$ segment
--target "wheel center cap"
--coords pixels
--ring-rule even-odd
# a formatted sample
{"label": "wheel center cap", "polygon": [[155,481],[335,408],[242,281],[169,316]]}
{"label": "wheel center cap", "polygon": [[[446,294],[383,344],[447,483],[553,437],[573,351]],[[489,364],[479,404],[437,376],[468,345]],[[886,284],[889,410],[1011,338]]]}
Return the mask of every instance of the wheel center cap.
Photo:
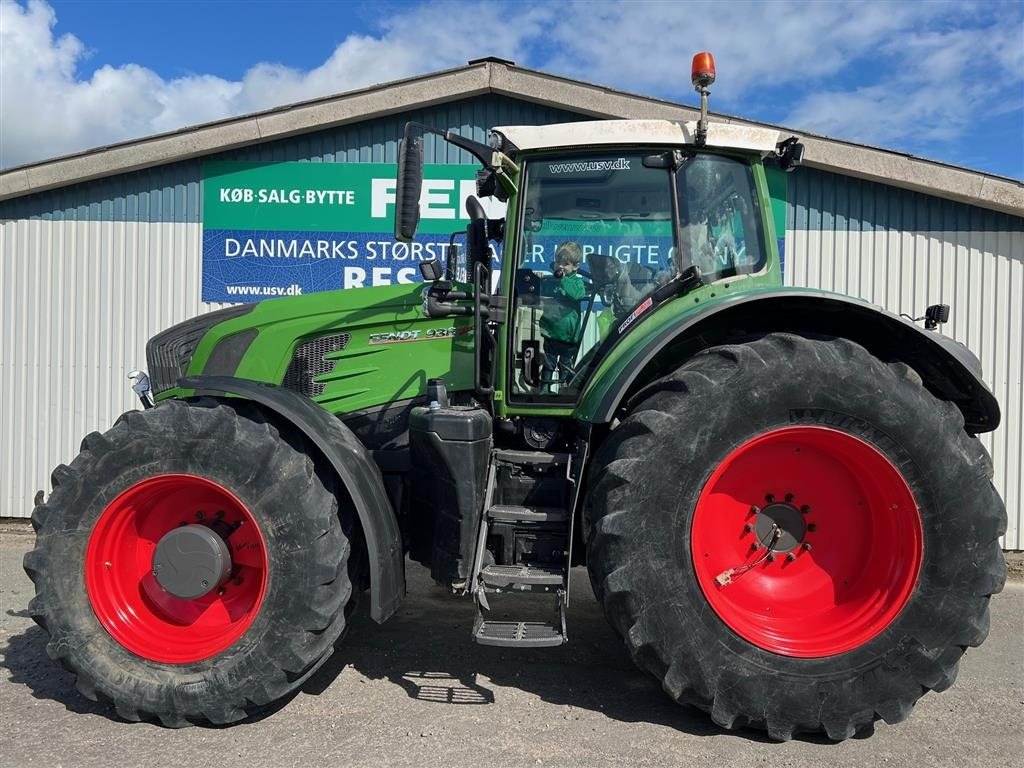
{"label": "wheel center cap", "polygon": [[183,599],[196,599],[207,594],[221,585],[230,576],[232,565],[229,549],[223,538],[207,526],[192,524],[173,529],[164,535],[157,544],[152,561],[152,573],[158,584],[170,594]]}
{"label": "wheel center cap", "polygon": [[778,527],[778,536],[770,548],[773,552],[784,552],[792,550],[802,543],[807,529],[803,515],[797,507],[787,503],[772,503],[759,511],[754,523],[754,531],[758,541],[765,545],[772,540],[774,527]]}

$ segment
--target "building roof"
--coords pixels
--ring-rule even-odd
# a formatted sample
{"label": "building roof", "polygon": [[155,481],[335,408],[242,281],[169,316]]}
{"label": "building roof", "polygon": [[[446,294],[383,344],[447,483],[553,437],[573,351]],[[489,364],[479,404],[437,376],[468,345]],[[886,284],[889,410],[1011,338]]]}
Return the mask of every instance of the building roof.
{"label": "building roof", "polygon": [[[601,119],[661,119],[684,122],[696,119],[699,111],[692,107],[519,67],[504,60],[488,57],[461,67],[405,79],[242,116],[199,125],[0,171],[0,201],[90,180],[226,151],[240,147],[403,112],[483,94],[493,93],[571,111]],[[799,136],[806,147],[804,164],[822,170],[896,186],[1018,216],[1024,216],[1024,182],[897,152],[715,113],[718,122],[765,128]]]}

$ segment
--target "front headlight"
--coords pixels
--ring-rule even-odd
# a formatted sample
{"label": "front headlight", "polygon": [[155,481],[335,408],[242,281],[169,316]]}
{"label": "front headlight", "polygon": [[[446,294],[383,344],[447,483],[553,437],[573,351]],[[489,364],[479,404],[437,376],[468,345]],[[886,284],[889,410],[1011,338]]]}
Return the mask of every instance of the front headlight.
{"label": "front headlight", "polygon": [[151,338],[146,347],[146,357],[154,395],[175,387],[178,379],[185,375],[196,348],[203,337],[211,327],[225,321],[248,313],[257,305],[245,304],[220,310],[203,315],[173,326]]}

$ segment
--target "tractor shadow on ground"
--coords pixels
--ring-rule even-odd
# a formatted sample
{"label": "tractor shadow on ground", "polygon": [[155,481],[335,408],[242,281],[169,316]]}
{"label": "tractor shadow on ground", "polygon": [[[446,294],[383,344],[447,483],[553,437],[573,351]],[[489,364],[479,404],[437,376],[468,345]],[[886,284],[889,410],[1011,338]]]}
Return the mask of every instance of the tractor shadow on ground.
{"label": "tractor shadow on ground", "polygon": [[[70,712],[78,714],[95,714],[114,720],[120,720],[111,704],[90,701],[75,689],[73,676],[50,659],[45,649],[50,636],[39,627],[34,625],[20,633],[9,636],[5,646],[0,647],[0,667],[6,670],[10,681],[27,687],[34,698],[59,702]],[[27,616],[27,612],[7,611],[10,616]]]}
{"label": "tractor shadow on ground", "polygon": [[[568,621],[569,644],[558,648],[529,650],[478,646],[469,637],[475,612],[468,598],[452,596],[433,584],[424,568],[407,562],[408,595],[399,613],[380,626],[368,617],[364,603],[353,618],[349,632],[332,658],[301,688],[304,693],[316,695],[327,689],[346,666],[372,679],[387,679],[403,689],[411,698],[444,706],[499,704],[505,687],[532,693],[547,703],[567,707],[561,715],[567,719],[579,717],[575,710],[590,710],[622,722],[644,722],[667,726],[692,735],[732,735],[757,742],[772,743],[763,732],[746,729],[728,732],[715,725],[705,713],[671,702],[654,679],[634,666],[618,636],[610,628],[593,596],[585,569],[574,570]],[[819,743],[832,743],[818,735],[799,735],[798,740]],[[499,596],[490,602],[500,617]]]}
{"label": "tractor shadow on ground", "polygon": [[[32,625],[20,633],[9,635],[6,646],[0,646],[0,669],[5,670],[10,682],[25,686],[35,699],[55,701],[72,713],[98,715],[114,722],[134,725],[117,714],[114,704],[104,701],[93,701],[87,698],[76,689],[73,675],[51,660],[45,650],[50,636],[39,627]],[[245,722],[257,722],[273,715],[285,707],[297,695],[297,690],[282,699],[255,710]],[[207,723],[196,723],[199,727],[217,730],[232,726]],[[7,611],[7,615],[21,618],[29,616],[27,611]],[[158,720],[150,719],[152,725],[163,727]]]}
{"label": "tractor shadow on ground", "polygon": [[[400,611],[382,626],[368,618],[365,599],[352,620],[350,630],[332,657],[298,691],[257,711],[246,721],[252,723],[274,716],[298,695],[319,695],[328,689],[347,666],[372,679],[389,680],[415,700],[442,707],[499,705],[510,696],[503,689],[517,689],[535,695],[545,702],[566,707],[562,715],[567,720],[580,716],[573,710],[588,710],[622,722],[643,722],[666,726],[693,735],[710,736],[727,734],[757,742],[772,743],[762,732],[753,730],[723,731],[704,712],[672,703],[652,678],[634,666],[620,641],[608,625],[591,592],[585,570],[577,569],[573,575],[572,598],[568,614],[569,645],[551,649],[523,650],[478,646],[470,638],[475,609],[467,598],[451,596],[433,584],[424,568],[407,563],[408,595]],[[110,703],[89,701],[75,689],[73,676],[56,665],[46,654],[47,634],[38,626],[8,636],[6,646],[0,646],[0,664],[11,682],[26,686],[34,698],[58,702],[74,714],[91,714],[124,723]],[[797,735],[799,741],[831,744],[823,735]],[[24,618],[24,612],[7,611],[9,615]],[[218,729],[232,727],[206,724],[205,728]],[[496,598],[491,605],[501,614]]]}

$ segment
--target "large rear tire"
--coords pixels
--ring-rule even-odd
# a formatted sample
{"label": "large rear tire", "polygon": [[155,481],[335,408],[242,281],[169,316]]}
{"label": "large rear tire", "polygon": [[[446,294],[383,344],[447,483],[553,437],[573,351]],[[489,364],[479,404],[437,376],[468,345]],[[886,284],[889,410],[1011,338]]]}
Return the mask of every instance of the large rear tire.
{"label": "large rear tire", "polygon": [[959,409],[928,394],[915,373],[903,364],[885,364],[854,343],[840,339],[814,340],[790,334],[772,334],[750,342],[709,349],[641,392],[598,452],[585,513],[590,577],[608,618],[639,665],[656,676],[672,699],[704,709],[721,727],[756,727],[783,741],[797,732],[824,731],[834,740],[847,738],[881,718],[890,724],[904,720],[923,693],[951,685],[965,647],[979,645],[988,633],[988,597],[1002,588],[1006,570],[997,539],[1005,531],[1005,508],[991,484],[992,463],[977,439],[965,433]]}
{"label": "large rear tire", "polygon": [[320,473],[298,438],[280,434],[254,407],[170,402],[147,411],[126,413],[108,433],[88,435],[76,460],[53,471],[53,494],[33,510],[37,544],[23,562],[37,589],[29,608],[33,617],[50,635],[47,653],[75,674],[77,689],[91,700],[110,700],[127,720],[154,719],[175,727],[206,721],[219,724],[236,721],[295,690],[328,658],[345,627],[353,587],[348,570],[353,515],[346,505],[340,508],[331,477]]}

